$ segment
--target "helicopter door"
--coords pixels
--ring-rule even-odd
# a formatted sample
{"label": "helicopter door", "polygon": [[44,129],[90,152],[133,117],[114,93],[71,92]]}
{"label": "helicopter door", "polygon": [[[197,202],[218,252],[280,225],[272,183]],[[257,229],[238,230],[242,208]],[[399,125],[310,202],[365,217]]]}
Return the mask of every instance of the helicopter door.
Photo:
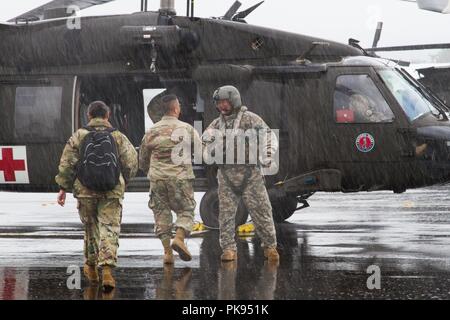
{"label": "helicopter door", "polygon": [[60,157],[65,144],[73,129],[72,117],[76,94],[76,77],[27,77],[25,78],[8,78],[0,79],[0,104],[2,108],[2,115],[0,119],[0,145],[6,158],[2,158],[2,166],[0,183],[3,189],[7,189],[5,185],[12,190],[39,188],[39,191],[50,190],[55,185],[54,178],[57,173],[57,169]]}
{"label": "helicopter door", "polygon": [[405,128],[409,126],[404,116],[395,103],[389,100],[388,95],[372,69],[364,68],[358,68],[358,70],[344,70],[334,73],[330,72],[331,95],[332,100],[330,109],[333,135],[329,145],[331,157],[337,166],[342,170],[347,180],[342,182],[350,188],[365,190],[388,188],[392,185],[395,175],[405,162],[405,153],[408,143],[398,129]]}

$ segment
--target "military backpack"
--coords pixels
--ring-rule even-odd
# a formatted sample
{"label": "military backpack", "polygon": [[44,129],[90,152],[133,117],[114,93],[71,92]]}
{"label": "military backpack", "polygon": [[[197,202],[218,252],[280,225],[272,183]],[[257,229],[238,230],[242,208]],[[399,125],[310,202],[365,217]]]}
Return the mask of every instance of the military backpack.
{"label": "military backpack", "polygon": [[111,128],[104,130],[96,130],[91,127],[85,127],[89,132],[82,142],[80,149],[80,159],[77,171],[77,177],[83,186],[94,191],[104,192],[113,190],[119,182],[121,172],[117,146],[112,133],[117,129]]}

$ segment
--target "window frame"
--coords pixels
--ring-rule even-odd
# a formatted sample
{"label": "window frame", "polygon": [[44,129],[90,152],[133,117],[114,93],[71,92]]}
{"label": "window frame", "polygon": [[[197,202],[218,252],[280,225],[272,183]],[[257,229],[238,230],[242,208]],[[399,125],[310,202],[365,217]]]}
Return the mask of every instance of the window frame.
{"label": "window frame", "polygon": [[[5,125],[7,129],[0,133],[1,144],[22,145],[59,144],[65,144],[72,133],[74,129],[74,117],[73,119],[74,110],[77,106],[78,96],[77,76],[65,76],[53,75],[51,76],[16,76],[0,77],[0,101],[7,112],[7,116],[3,117],[1,125]],[[20,87],[62,87],[60,127],[54,129],[57,134],[51,138],[36,137],[31,135],[26,137],[16,135],[15,122],[16,124],[16,90]]]}
{"label": "window frame", "polygon": [[[59,141],[60,132],[62,129],[63,112],[64,92],[64,86],[51,84],[47,85],[33,85],[19,84],[14,87],[14,115],[13,120],[14,124],[13,137],[15,141],[39,142],[43,140],[51,142]],[[29,114],[38,114],[42,112],[59,112],[59,116],[58,119],[52,119],[57,121],[60,126],[52,129],[50,136],[44,135],[24,135],[20,134],[23,127],[27,127],[23,125],[18,129],[17,125],[22,120],[17,118],[20,116],[19,112],[19,108],[30,107],[30,110],[37,107],[37,103],[35,103],[31,106],[18,106],[19,89],[35,89],[32,93],[37,93],[37,90],[44,89],[42,90],[51,89],[58,89],[57,94],[59,98],[59,103],[55,104],[56,108],[53,110],[34,110]],[[45,123],[46,113],[40,120],[36,122],[41,127]],[[36,98],[37,94],[34,95]]]}
{"label": "window frame", "polygon": [[[331,109],[333,122],[337,125],[378,125],[376,124],[389,125],[395,123],[397,119],[397,116],[389,102],[390,101],[378,84],[376,78],[375,80],[370,71],[365,71],[357,72],[348,71],[344,72],[338,72],[333,78],[333,82],[331,96]],[[372,82],[374,86],[378,91],[380,95],[384,100],[386,104],[393,116],[392,120],[388,121],[374,122],[362,122],[358,121],[350,122],[338,122],[336,117],[335,100],[335,95],[338,79],[343,76],[367,76]]]}

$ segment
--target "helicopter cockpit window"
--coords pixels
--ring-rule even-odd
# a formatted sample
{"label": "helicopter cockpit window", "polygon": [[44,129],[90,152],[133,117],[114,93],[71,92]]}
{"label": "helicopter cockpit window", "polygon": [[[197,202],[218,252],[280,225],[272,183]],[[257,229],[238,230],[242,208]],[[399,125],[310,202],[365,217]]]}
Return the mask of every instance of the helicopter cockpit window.
{"label": "helicopter cockpit window", "polygon": [[338,123],[392,123],[395,117],[388,104],[371,78],[367,75],[344,75],[338,76],[334,94],[334,107],[335,121]]}
{"label": "helicopter cockpit window", "polygon": [[61,126],[61,115],[62,97],[63,87],[17,87],[15,97],[15,139],[40,140],[46,139],[46,141],[55,139],[59,139],[60,130],[56,130]]}
{"label": "helicopter cockpit window", "polygon": [[423,115],[431,113],[437,116],[439,115],[439,111],[434,107],[432,103],[428,100],[402,76],[399,72],[393,70],[384,70],[379,70],[378,72],[382,79],[406,114],[411,122],[415,120]]}

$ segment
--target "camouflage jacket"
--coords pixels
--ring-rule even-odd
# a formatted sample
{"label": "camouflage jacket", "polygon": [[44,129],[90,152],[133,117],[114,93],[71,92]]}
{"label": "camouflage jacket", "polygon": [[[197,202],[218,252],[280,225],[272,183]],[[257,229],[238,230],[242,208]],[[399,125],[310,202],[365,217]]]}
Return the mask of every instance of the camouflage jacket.
{"label": "camouflage jacket", "polygon": [[175,178],[182,180],[195,178],[192,167],[192,163],[193,145],[197,145],[200,150],[202,144],[199,135],[195,129],[190,125],[177,119],[176,117],[164,116],[161,121],[157,122],[145,135],[141,144],[139,158],[139,166],[142,171],[148,175],[150,181],[165,180]]}
{"label": "camouflage jacket", "polygon": [[[67,142],[60,161],[59,172],[56,178],[56,182],[60,187],[69,192],[73,192],[75,198],[123,198],[125,190],[126,183],[137,174],[137,153],[134,147],[125,135],[118,131],[114,131],[112,134],[117,144],[121,169],[121,174],[118,185],[112,191],[104,192],[95,192],[84,187],[76,177],[76,171],[77,165],[80,159],[80,148],[83,140],[90,131],[83,128],[76,131]],[[108,121],[97,118],[90,121],[88,126],[99,130],[103,130],[112,126]]]}
{"label": "camouflage jacket", "polygon": [[[244,140],[246,144],[245,147],[246,159],[249,159],[249,149],[251,144],[253,147],[261,145],[263,146],[262,150],[258,150],[257,157],[258,155],[257,163],[251,163],[255,166],[266,166],[265,160],[274,156],[278,148],[278,140],[276,136],[262,118],[250,111],[244,106],[235,110],[231,116],[221,116],[213,121],[205,131],[202,137],[204,149],[203,155],[206,162],[211,151],[207,147],[215,140],[210,137],[211,130],[219,130],[224,136],[227,129],[228,130],[233,130],[233,132],[237,132],[237,130],[245,131],[253,128],[257,134],[266,133],[260,136],[265,140],[261,143],[258,136],[253,136],[255,137],[254,141]],[[232,167],[237,168],[247,166],[240,164],[229,164],[222,167],[222,169]],[[263,159],[259,153],[261,151],[268,156]],[[224,143],[224,148],[228,147]]]}

